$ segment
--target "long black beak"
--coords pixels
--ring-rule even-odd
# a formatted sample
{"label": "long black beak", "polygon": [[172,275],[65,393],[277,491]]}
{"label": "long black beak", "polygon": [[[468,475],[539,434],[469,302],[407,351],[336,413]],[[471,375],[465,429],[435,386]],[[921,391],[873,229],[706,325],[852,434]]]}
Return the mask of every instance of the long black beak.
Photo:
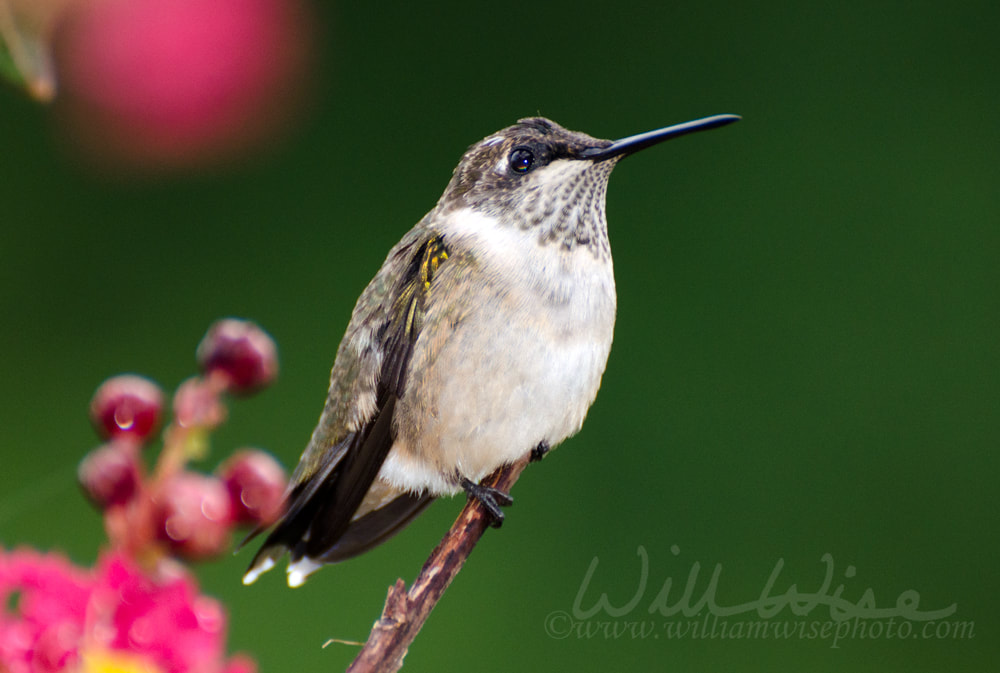
{"label": "long black beak", "polygon": [[699,119],[632,136],[615,141],[606,147],[585,149],[579,154],[580,158],[602,161],[617,156],[631,154],[652,146],[664,141],[691,133],[721,127],[740,120],[741,116],[732,114],[720,114]]}

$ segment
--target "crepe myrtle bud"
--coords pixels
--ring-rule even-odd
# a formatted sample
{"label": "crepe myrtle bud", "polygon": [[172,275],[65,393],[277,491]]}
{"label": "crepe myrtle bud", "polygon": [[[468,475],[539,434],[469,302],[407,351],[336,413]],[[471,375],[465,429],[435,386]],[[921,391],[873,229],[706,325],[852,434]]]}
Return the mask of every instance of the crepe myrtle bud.
{"label": "crepe myrtle bud", "polygon": [[274,522],[282,512],[283,498],[287,482],[287,477],[283,468],[270,454],[259,450],[245,449],[235,453],[218,468],[217,473],[228,489],[234,522],[260,525],[267,525]]}
{"label": "crepe myrtle bud", "polygon": [[214,322],[197,348],[197,359],[202,372],[207,376],[221,375],[226,382],[226,390],[238,394],[250,394],[270,384],[278,373],[277,351],[273,339],[254,322],[228,318]]}
{"label": "crepe myrtle bud", "polygon": [[133,498],[138,489],[140,479],[136,444],[125,439],[100,446],[86,455],[78,467],[78,480],[85,495],[101,510],[127,503]]}
{"label": "crepe myrtle bud", "polygon": [[231,508],[227,489],[219,479],[190,471],[178,473],[162,483],[154,497],[154,524],[157,535],[174,553],[192,560],[217,556],[228,547],[231,528]]}
{"label": "crepe myrtle bud", "polygon": [[180,427],[213,429],[222,424],[226,419],[227,411],[219,390],[200,377],[191,377],[182,383],[175,392],[173,400],[173,408],[175,421]]}
{"label": "crepe myrtle bud", "polygon": [[105,439],[118,438],[127,436],[141,443],[147,441],[159,425],[164,402],[163,395],[159,387],[153,382],[143,377],[135,375],[119,375],[106,380],[96,391],[90,404],[90,416],[98,435]]}

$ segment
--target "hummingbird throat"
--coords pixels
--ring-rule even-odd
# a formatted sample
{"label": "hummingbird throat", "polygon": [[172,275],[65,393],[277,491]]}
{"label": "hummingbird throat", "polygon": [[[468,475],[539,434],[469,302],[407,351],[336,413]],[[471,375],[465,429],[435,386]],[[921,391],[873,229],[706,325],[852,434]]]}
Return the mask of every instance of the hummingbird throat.
{"label": "hummingbird throat", "polygon": [[505,225],[536,234],[538,243],[543,246],[555,245],[567,252],[582,248],[587,249],[598,259],[610,259],[611,253],[607,233],[605,202],[608,179],[617,160],[597,162],[563,159],[553,162],[529,176],[515,188],[508,189],[491,203],[480,203],[479,207]]}

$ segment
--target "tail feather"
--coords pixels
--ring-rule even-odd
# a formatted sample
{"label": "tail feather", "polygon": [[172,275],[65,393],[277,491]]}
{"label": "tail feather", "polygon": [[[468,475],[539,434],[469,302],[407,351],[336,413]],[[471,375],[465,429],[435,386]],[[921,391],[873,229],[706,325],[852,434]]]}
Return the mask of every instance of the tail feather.
{"label": "tail feather", "polygon": [[273,532],[255,556],[243,578],[243,583],[247,585],[254,583],[260,575],[272,569],[286,552],[290,552],[287,582],[293,588],[303,584],[307,576],[324,565],[348,559],[384,542],[406,526],[430,504],[434,496],[404,493],[386,505],[352,521],[346,530],[332,546],[316,557],[309,556],[304,551],[309,535],[308,530],[291,549],[283,533],[282,524]]}
{"label": "tail feather", "polygon": [[258,578],[262,574],[273,568],[277,561],[288,549],[283,545],[264,546],[258,553],[257,553],[242,580],[244,585],[249,585],[254,583]]}

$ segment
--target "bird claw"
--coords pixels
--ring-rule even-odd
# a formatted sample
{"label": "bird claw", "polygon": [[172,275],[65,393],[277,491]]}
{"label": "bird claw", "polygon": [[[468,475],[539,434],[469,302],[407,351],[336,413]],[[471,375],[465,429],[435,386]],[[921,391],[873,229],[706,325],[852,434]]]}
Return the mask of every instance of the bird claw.
{"label": "bird claw", "polygon": [[502,507],[509,506],[513,503],[512,497],[507,493],[496,488],[476,483],[464,477],[461,480],[461,486],[465,491],[469,500],[476,499],[486,511],[489,519],[489,526],[496,528],[501,527],[505,517]]}
{"label": "bird claw", "polygon": [[544,456],[548,453],[551,447],[547,441],[541,440],[530,452],[529,462],[536,462],[541,461]]}

